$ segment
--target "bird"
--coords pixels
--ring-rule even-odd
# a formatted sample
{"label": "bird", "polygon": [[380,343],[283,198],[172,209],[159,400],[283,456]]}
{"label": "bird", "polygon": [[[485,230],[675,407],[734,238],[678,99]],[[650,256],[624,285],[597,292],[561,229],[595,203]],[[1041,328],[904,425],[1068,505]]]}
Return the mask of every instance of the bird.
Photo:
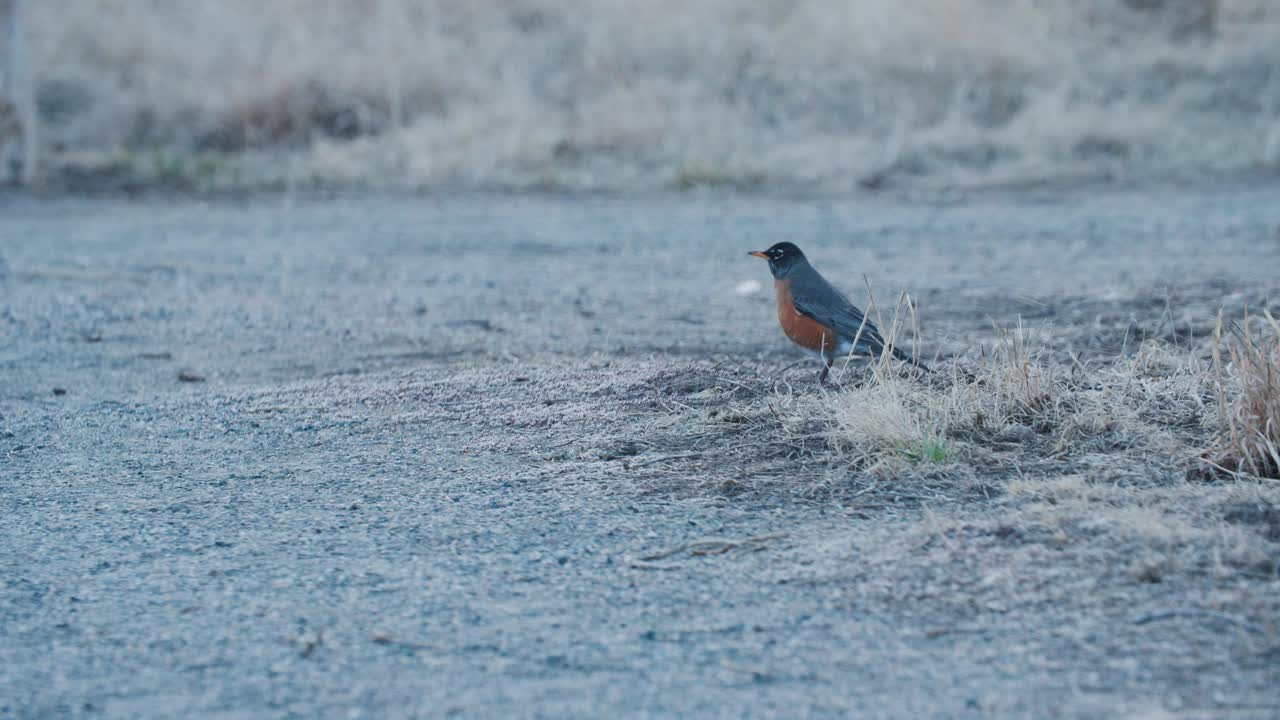
{"label": "bird", "polygon": [[778,318],[784,334],[798,345],[819,355],[823,364],[818,381],[824,384],[836,354],[873,354],[880,357],[887,349],[896,358],[928,372],[928,368],[897,347],[887,344],[875,324],[815,269],[798,246],[790,242],[778,242],[766,250],[748,252],[751,256],[766,259],[774,279]]}

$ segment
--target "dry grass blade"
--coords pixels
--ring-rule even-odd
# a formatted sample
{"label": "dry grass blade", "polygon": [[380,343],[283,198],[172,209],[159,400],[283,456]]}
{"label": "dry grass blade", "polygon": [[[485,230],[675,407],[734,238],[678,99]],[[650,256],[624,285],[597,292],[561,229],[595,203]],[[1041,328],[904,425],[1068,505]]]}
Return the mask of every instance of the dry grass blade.
{"label": "dry grass blade", "polygon": [[[1211,463],[1233,471],[1258,477],[1280,479],[1280,325],[1268,310],[1263,312],[1267,323],[1252,323],[1247,310],[1240,324],[1228,323],[1229,337],[1224,333],[1223,315],[1220,309],[1213,339],[1214,382],[1218,413],[1218,431],[1209,459]],[[1261,325],[1256,333],[1250,325]],[[1229,361],[1224,364],[1224,347]]]}
{"label": "dry grass blade", "polygon": [[895,349],[900,349],[898,335],[904,324],[903,318],[904,308],[913,332],[911,340],[912,346],[910,367],[917,372],[928,369],[919,362],[919,347],[920,329],[915,304],[906,292],[901,293],[895,306],[892,320],[886,325],[868,280],[864,274],[864,281],[867,291],[867,309],[853,338],[850,350],[836,377],[842,380],[850,364],[857,355],[859,345],[866,331],[872,311],[876,316],[876,325],[880,329],[884,342],[884,351],[873,355],[869,366],[874,377],[898,371],[898,358],[894,355]]}
{"label": "dry grass blade", "polygon": [[990,379],[998,387],[1000,394],[1011,402],[1023,413],[1034,414],[1047,408],[1051,404],[1054,380],[1047,367],[1034,356],[1029,344],[1030,339],[1019,316],[1017,328],[1013,332],[998,325],[994,326],[999,342],[990,367]]}

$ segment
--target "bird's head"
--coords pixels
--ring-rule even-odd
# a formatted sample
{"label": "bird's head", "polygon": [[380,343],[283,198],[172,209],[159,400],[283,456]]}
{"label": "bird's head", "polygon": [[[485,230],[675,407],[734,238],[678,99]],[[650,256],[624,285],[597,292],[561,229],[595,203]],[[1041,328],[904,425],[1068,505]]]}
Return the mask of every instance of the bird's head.
{"label": "bird's head", "polygon": [[775,278],[785,277],[793,268],[806,262],[805,256],[795,244],[788,242],[780,242],[763,251],[754,251],[749,253],[750,255],[768,260],[771,272]]}

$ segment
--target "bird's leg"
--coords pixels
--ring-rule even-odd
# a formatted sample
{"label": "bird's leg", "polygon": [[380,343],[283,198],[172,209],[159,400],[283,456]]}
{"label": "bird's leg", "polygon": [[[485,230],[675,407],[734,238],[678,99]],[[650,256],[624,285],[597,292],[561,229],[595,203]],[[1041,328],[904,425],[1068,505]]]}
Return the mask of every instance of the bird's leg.
{"label": "bird's leg", "polygon": [[821,360],[823,366],[818,378],[819,384],[825,384],[832,364],[831,359],[827,353],[820,353]]}

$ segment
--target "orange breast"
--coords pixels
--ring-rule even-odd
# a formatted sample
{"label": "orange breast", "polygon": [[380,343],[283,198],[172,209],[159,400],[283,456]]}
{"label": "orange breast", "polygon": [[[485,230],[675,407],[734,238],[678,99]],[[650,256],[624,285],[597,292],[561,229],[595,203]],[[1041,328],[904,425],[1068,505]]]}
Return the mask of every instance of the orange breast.
{"label": "orange breast", "polygon": [[812,351],[831,352],[837,346],[837,337],[834,330],[799,312],[794,305],[791,293],[789,280],[775,280],[775,287],[778,319],[786,336],[799,345]]}

